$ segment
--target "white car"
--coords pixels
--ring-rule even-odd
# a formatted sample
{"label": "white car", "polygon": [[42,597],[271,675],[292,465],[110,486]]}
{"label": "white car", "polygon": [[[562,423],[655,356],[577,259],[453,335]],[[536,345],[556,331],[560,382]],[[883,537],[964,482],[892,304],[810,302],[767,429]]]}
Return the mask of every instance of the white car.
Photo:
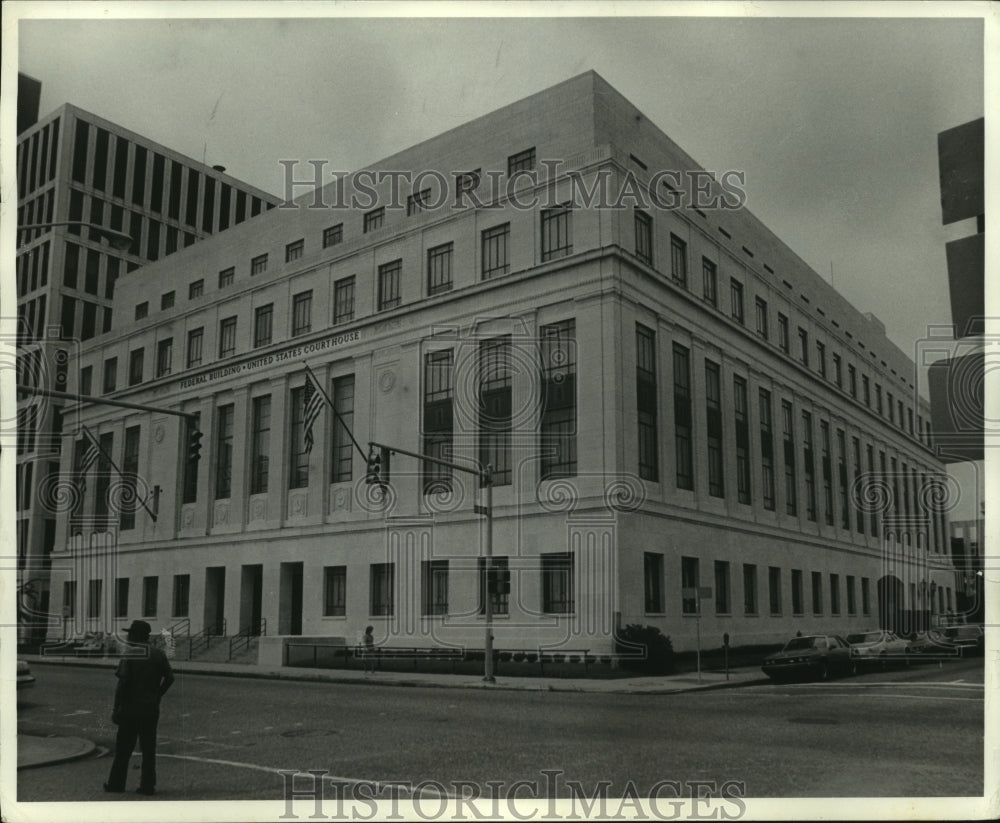
{"label": "white car", "polygon": [[35,678],[31,673],[28,664],[22,660],[18,660],[16,677],[17,689],[19,690],[33,686],[35,682]]}
{"label": "white car", "polygon": [[851,657],[858,665],[881,666],[884,670],[892,662],[906,661],[909,642],[892,632],[884,630],[871,630],[865,632],[850,634],[846,639],[850,646]]}

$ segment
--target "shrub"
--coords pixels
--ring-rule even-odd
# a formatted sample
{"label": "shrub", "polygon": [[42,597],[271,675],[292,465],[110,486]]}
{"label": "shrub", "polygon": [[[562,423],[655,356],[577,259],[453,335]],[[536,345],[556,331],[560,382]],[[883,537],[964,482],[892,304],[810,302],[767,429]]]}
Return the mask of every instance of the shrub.
{"label": "shrub", "polygon": [[619,631],[615,639],[615,649],[623,658],[620,663],[624,668],[649,674],[669,674],[673,667],[673,650],[671,640],[656,627],[636,624],[629,624]]}
{"label": "shrub", "polygon": [[502,662],[507,662],[511,660],[512,656],[511,652],[505,651],[501,651],[499,654],[499,660]]}
{"label": "shrub", "polygon": [[521,662],[525,660],[525,653],[521,652],[514,653],[512,658],[514,662]]}

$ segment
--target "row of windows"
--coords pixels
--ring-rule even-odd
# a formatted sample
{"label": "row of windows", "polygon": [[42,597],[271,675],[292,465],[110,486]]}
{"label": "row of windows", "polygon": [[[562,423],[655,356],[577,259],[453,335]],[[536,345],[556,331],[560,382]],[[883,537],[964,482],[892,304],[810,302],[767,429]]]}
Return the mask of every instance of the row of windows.
{"label": "row of windows", "polygon": [[[55,198],[55,187],[50,187],[38,196],[19,206],[17,210],[17,226],[21,226],[51,223],[53,221]],[[18,230],[17,237],[17,247],[19,248],[46,233],[51,231],[51,227],[28,230]]]}
{"label": "row of windows", "polygon": [[[130,200],[134,205],[210,234],[228,228],[273,207],[260,198],[148,149],[77,118],[74,138],[72,176],[74,181],[123,200]],[[93,150],[90,154],[91,135],[93,135]]]}
{"label": "row of windows", "polygon": [[[813,368],[822,379],[832,381],[838,389],[847,393],[854,399],[858,399],[857,370],[854,364],[848,364],[846,379],[843,370],[843,359],[841,353],[832,353],[832,361],[828,361],[826,343],[815,340],[815,353],[811,350],[808,331],[799,326],[796,359],[808,368]],[[894,423],[904,432],[930,446],[930,422],[918,414],[915,422],[913,408],[899,399],[894,407],[890,392],[887,411],[890,423]],[[654,259],[652,218],[644,212],[635,211],[635,255],[652,267]],[[670,279],[679,286],[688,290],[688,254],[686,241],[671,232],[670,239]],[[702,297],[705,302],[715,308],[719,307],[718,265],[704,256],[702,262]],[[754,296],[755,334],[765,342],[772,342],[768,302],[763,297]],[[732,319],[740,325],[746,325],[744,286],[740,279],[730,278],[730,311]],[[788,315],[778,312],[777,317],[777,346],[784,354],[792,356]],[[865,374],[862,378],[864,404],[872,409],[869,377]],[[876,411],[883,415],[882,386],[876,383]]]}
{"label": "row of windows", "polygon": [[[816,467],[815,426],[812,413],[803,409],[797,422],[791,401],[780,400],[785,512],[795,517],[799,513],[797,466],[803,467],[806,519],[817,522],[821,507],[824,523],[832,526],[839,511],[838,527],[864,534],[866,513],[859,501],[864,495],[859,483],[866,472],[871,484],[891,482],[893,513],[917,515],[935,477],[923,468],[890,457],[887,465],[885,450],[881,450],[876,474],[873,445],[865,445],[867,464],[863,463],[860,437],[847,438],[844,428],[831,429],[830,421],[819,420],[819,479]],[[776,510],[776,455],[771,392],[760,387],[756,398],[760,431],[758,461],[751,456],[748,383],[741,375],[733,375],[731,417],[723,420],[721,366],[704,357],[705,461],[709,495],[726,498],[724,455],[728,443],[735,457],[737,501],[752,504],[755,490],[765,509]],[[660,463],[656,332],[636,323],[636,368],[637,460],[640,478],[660,483]],[[692,388],[692,355],[688,348],[676,342],[672,344],[675,471],[676,488],[694,490],[695,445]],[[932,510],[933,546],[939,552],[944,545],[944,518],[940,511]],[[877,514],[868,511],[870,536],[878,536]],[[801,461],[796,451],[796,430],[801,438]]]}
{"label": "row of windows", "polygon": [[18,186],[18,199],[24,198],[41,186],[54,179],[57,167],[60,125],[60,118],[55,118],[52,122],[39,129],[30,137],[18,142],[16,159]]}
{"label": "row of windows", "polygon": [[47,239],[46,241],[17,256],[16,261],[16,276],[19,299],[39,288],[43,288],[48,285],[49,267],[50,243]]}

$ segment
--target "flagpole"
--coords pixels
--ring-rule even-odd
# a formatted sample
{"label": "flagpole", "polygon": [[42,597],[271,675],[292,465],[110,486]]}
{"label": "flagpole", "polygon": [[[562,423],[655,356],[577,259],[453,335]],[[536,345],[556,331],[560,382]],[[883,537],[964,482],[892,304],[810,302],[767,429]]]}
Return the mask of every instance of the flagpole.
{"label": "flagpole", "polygon": [[308,364],[304,364],[308,375],[312,378],[314,384],[333,413],[336,419],[344,428],[353,443],[357,449],[362,459],[366,459],[366,454],[362,449],[352,432],[335,408],[333,403],[327,394],[322,384],[318,379]]}
{"label": "flagpole", "polygon": [[[83,424],[82,430],[101,455],[121,477],[126,477],[125,473],[116,465],[111,456],[107,454],[87,426]],[[146,504],[145,499],[141,499],[136,495],[137,500],[147,512],[154,522],[157,522],[157,516]]]}

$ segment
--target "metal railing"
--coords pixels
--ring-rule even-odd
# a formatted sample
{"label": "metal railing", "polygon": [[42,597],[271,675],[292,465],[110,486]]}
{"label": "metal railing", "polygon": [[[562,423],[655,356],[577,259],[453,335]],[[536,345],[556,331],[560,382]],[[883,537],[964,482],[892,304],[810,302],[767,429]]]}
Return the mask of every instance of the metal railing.
{"label": "metal railing", "polygon": [[249,649],[252,637],[262,636],[266,636],[267,630],[267,625],[266,618],[261,618],[256,625],[252,623],[230,638],[227,661],[231,661],[234,654],[241,645],[243,650]]}
{"label": "metal railing", "polygon": [[192,660],[196,653],[200,653],[207,650],[210,646],[213,638],[227,636],[227,622],[224,617],[220,623],[213,623],[208,625],[203,629],[195,634],[189,636],[188,660]]}

